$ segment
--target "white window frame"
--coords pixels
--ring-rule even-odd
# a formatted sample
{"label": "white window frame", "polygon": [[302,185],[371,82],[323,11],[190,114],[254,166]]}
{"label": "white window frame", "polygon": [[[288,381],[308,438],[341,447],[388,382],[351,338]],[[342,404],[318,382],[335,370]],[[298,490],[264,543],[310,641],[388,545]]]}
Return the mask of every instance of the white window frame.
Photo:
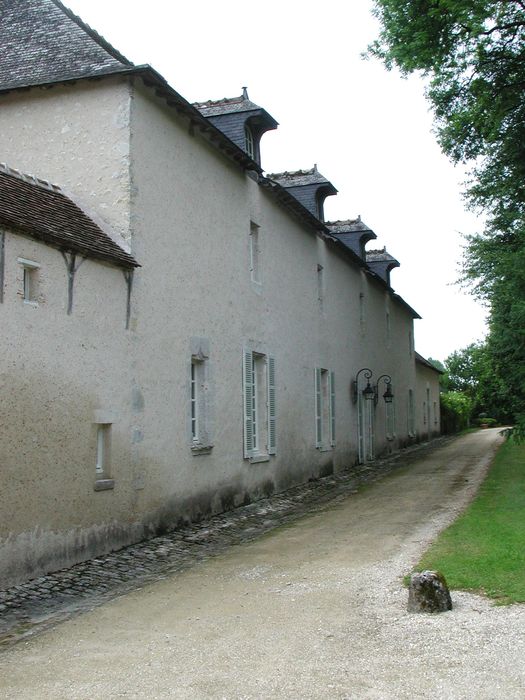
{"label": "white window frame", "polygon": [[110,490],[114,488],[115,482],[111,475],[112,459],[112,427],[116,417],[115,411],[109,410],[103,410],[99,409],[94,412],[94,417],[93,421],[96,429],[96,442],[95,479],[94,490],[99,491]]}
{"label": "white window frame", "polygon": [[322,451],[335,448],[335,433],[336,413],[335,390],[335,375],[334,371],[318,367],[314,371],[315,420],[315,446]]}
{"label": "white window frame", "polygon": [[193,338],[191,342],[192,352],[188,369],[189,384],[188,397],[189,402],[188,419],[188,430],[190,446],[193,455],[209,454],[213,447],[211,432],[212,428],[210,384],[209,343],[207,339],[199,338]]}
{"label": "white window frame", "polygon": [[262,284],[261,267],[260,231],[260,227],[251,220],[250,225],[249,252],[250,254],[250,278],[252,283],[258,287]]}
{"label": "white window frame", "polygon": [[273,356],[258,352],[246,347],[243,351],[243,403],[244,425],[243,433],[244,439],[244,457],[252,462],[266,461],[277,452],[277,418],[276,395],[276,362]]}
{"label": "white window frame", "polygon": [[23,258],[18,258],[17,262],[22,268],[22,272],[23,276],[22,281],[22,296],[24,304],[35,306],[38,306],[38,295],[37,286],[38,282],[36,278],[37,272],[40,268],[40,264],[34,261]]}

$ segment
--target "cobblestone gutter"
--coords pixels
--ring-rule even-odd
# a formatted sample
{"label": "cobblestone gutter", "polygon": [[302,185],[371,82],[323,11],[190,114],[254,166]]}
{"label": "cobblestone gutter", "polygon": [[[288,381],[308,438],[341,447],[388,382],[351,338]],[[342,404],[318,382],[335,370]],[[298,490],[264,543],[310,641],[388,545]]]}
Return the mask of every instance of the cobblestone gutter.
{"label": "cobblestone gutter", "polygon": [[148,540],[29,581],[0,592],[0,649],[82,612],[89,610],[117,596],[190,567],[231,547],[250,541],[275,528],[322,509],[357,492],[359,487],[376,480],[395,469],[408,466],[429,451],[452,439],[441,437],[431,442],[409,448],[389,458],[345,470],[337,474],[306,483],[257,502]]}

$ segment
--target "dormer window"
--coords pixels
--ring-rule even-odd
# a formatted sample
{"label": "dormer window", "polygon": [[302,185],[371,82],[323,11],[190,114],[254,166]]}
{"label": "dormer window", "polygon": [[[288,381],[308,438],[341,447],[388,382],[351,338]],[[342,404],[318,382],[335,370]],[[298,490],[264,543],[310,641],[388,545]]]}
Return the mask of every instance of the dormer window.
{"label": "dormer window", "polygon": [[254,140],[252,132],[248,125],[244,127],[245,139],[245,150],[251,159],[255,160],[255,151]]}

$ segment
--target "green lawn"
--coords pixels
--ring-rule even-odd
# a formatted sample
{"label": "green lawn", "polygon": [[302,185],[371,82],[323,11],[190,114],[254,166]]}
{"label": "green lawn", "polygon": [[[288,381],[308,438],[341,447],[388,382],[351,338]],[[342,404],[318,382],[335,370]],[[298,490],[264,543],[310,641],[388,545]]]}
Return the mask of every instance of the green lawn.
{"label": "green lawn", "polygon": [[499,450],[488,474],[475,499],[463,515],[441,534],[416,567],[418,571],[426,569],[439,570],[444,574],[450,588],[482,592],[502,604],[525,601],[525,445],[519,445],[509,440]]}

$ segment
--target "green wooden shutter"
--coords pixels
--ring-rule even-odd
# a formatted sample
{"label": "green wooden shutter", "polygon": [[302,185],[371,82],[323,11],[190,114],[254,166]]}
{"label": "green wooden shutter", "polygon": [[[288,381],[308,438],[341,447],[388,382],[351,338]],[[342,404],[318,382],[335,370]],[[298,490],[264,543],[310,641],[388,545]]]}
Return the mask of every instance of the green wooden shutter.
{"label": "green wooden shutter", "polygon": [[244,424],[244,457],[249,459],[253,454],[253,387],[253,355],[252,351],[244,349],[243,354],[243,402]]}
{"label": "green wooden shutter", "polygon": [[276,396],[275,373],[275,358],[269,355],[267,359],[268,381],[268,454],[276,454]]}

